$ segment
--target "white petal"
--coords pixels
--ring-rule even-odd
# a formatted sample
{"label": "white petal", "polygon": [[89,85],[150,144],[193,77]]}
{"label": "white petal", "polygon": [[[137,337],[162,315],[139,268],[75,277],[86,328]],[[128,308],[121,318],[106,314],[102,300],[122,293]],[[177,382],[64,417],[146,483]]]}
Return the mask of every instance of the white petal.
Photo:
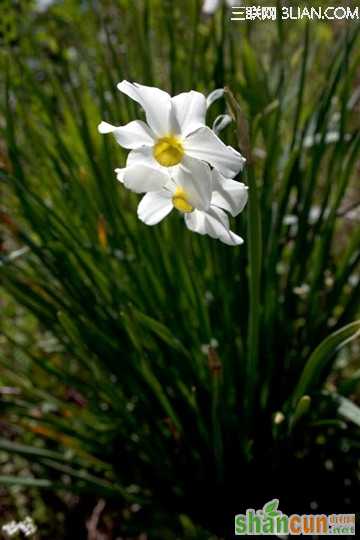
{"label": "white petal", "polygon": [[124,181],[124,173],[126,170],[126,168],[117,168],[116,167],[115,172],[117,176],[117,180],[121,182],[122,184]]}
{"label": "white petal", "polygon": [[221,172],[226,177],[233,177],[237,175],[242,168],[245,160],[240,154],[230,147],[226,146],[207,126],[199,129],[194,133],[188,136],[184,141],[184,146],[186,154],[199,159],[206,161]]}
{"label": "white petal", "polygon": [[174,180],[178,186],[182,187],[188,196],[189,202],[193,207],[201,210],[205,210],[209,209],[212,192],[212,180],[211,171],[208,165],[200,161],[185,155],[180,166],[173,174]]}
{"label": "white petal", "polygon": [[185,222],[188,228],[193,231],[203,235],[207,234],[212,238],[221,240],[225,244],[233,246],[242,244],[244,239],[229,230],[229,221],[225,213],[220,209],[211,207],[208,212],[204,212],[196,210],[191,213],[185,214]]}
{"label": "white petal", "polygon": [[238,215],[244,208],[248,199],[248,189],[243,183],[230,179],[226,179],[215,170],[212,171],[213,179],[213,192],[211,202],[211,204],[221,208],[229,212],[233,216]]}
{"label": "white petal", "polygon": [[173,207],[171,200],[171,195],[164,190],[159,192],[152,192],[148,193],[143,197],[138,206],[137,213],[139,219],[148,225],[154,225],[158,223],[168,215],[171,211]]}
{"label": "white petal", "polygon": [[144,145],[151,146],[154,144],[154,134],[144,122],[140,121],[133,121],[125,125],[117,127],[105,122],[101,122],[98,127],[99,132],[104,134],[111,133],[113,134],[117,142],[123,147],[129,149],[135,149]]}
{"label": "white petal", "polygon": [[207,102],[207,108],[208,108],[216,101],[224,96],[224,92],[225,92],[224,88],[220,88],[213,90],[207,97],[206,104]]}
{"label": "white petal", "polygon": [[203,13],[208,14],[213,14],[219,6],[219,0],[204,0],[204,3],[202,9]]}
{"label": "white petal", "polygon": [[238,158],[240,155],[241,161],[241,166],[240,170],[242,170],[243,169],[246,162],[246,158],[243,156],[236,150],[231,146],[228,145],[227,148],[228,149],[230,153],[232,153],[234,157]]}
{"label": "white petal", "polygon": [[116,86],[122,92],[140,104],[145,112],[147,121],[151,129],[155,132],[157,136],[163,136],[169,133],[171,125],[171,98],[167,93],[157,88],[145,86],[135,83],[134,84],[124,80]]}
{"label": "white petal", "polygon": [[126,165],[131,166],[137,164],[144,164],[149,166],[153,168],[160,169],[162,168],[153,155],[153,147],[144,146],[137,149],[132,150],[128,155]]}
{"label": "white petal", "polygon": [[186,213],[184,217],[186,225],[191,231],[204,235],[206,234],[205,219],[206,214],[202,211],[196,209],[190,213]]}
{"label": "white petal", "polygon": [[233,121],[231,116],[227,114],[224,114],[217,116],[213,123],[212,128],[212,129],[216,135],[219,135],[221,131],[222,131]]}
{"label": "white petal", "polygon": [[169,175],[161,170],[152,168],[143,164],[137,164],[126,168],[121,171],[120,176],[125,186],[132,191],[138,193],[143,193],[157,191],[161,190],[168,181],[169,179]]}
{"label": "white petal", "polygon": [[206,106],[206,99],[204,95],[195,91],[191,91],[182,93],[172,98],[171,100],[175,114],[179,124],[181,133],[184,137],[200,127],[205,126]]}
{"label": "white petal", "polygon": [[104,134],[112,133],[118,128],[106,122],[102,121],[98,126],[98,129],[99,133]]}

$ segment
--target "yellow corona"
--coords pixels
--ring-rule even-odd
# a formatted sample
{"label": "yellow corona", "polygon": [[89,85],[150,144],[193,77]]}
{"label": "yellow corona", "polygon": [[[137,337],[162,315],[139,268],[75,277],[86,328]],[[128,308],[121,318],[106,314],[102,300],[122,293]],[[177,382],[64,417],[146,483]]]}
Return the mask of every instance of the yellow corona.
{"label": "yellow corona", "polygon": [[190,213],[194,210],[193,206],[189,203],[187,194],[186,193],[181,187],[177,187],[173,196],[172,199],[173,206],[178,210],[183,213]]}
{"label": "yellow corona", "polygon": [[177,136],[173,135],[168,135],[157,140],[154,146],[153,153],[155,158],[161,165],[165,167],[169,167],[174,166],[180,163],[184,155],[184,149],[181,140]]}

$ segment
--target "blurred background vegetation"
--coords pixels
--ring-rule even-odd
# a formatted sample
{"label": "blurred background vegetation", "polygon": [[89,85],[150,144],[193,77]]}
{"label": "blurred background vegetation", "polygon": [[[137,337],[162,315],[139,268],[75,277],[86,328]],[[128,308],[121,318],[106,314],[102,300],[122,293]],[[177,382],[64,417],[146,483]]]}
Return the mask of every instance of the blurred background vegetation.
{"label": "blurred background vegetation", "polygon": [[[230,22],[225,6],[209,18],[201,14],[201,0],[79,0],[49,1],[3,0],[0,4],[0,310],[0,524],[31,515],[38,526],[37,538],[215,539],[231,537],[234,514],[278,496],[282,512],[353,512],[358,510],[360,427],[359,317],[360,204],[359,171],[360,52],[357,21]],[[114,168],[124,164],[126,155],[112,139],[99,136],[96,127],[101,119],[121,124],[139,117],[139,109],[116,90],[116,82],[124,79],[157,86],[174,93],[195,89],[207,94],[226,85],[232,92],[210,106],[208,124],[227,111],[234,119],[220,137],[244,151],[243,115],[247,116],[253,157],[247,172],[252,201],[232,227],[245,238],[245,246],[232,249],[186,231],[177,214],[156,228],[148,228],[136,219],[137,196],[126,191],[115,181]]]}

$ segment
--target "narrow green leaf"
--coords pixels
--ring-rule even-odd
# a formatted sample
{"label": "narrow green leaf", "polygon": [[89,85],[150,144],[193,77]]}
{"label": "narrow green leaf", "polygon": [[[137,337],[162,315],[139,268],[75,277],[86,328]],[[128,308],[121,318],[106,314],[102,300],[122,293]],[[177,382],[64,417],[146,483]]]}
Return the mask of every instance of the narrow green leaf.
{"label": "narrow green leaf", "polygon": [[293,403],[295,405],[302,395],[310,392],[313,387],[317,385],[322,374],[337,352],[343,347],[353,340],[360,336],[360,320],[349,324],[338,330],[327,337],[323,341],[310,356],[304,368],[299,381],[293,394]]}

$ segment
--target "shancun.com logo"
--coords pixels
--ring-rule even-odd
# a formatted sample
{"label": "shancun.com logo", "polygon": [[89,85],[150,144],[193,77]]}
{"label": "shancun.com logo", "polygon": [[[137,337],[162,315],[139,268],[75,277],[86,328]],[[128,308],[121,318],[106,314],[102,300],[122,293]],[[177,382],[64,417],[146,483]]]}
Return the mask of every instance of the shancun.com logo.
{"label": "shancun.com logo", "polygon": [[273,499],[265,504],[262,510],[247,509],[246,514],[239,514],[235,516],[235,535],[311,535],[315,534],[322,535],[355,535],[355,514],[333,514],[329,515],[321,514],[305,514],[301,515],[297,514],[287,515],[278,510],[279,500]]}

